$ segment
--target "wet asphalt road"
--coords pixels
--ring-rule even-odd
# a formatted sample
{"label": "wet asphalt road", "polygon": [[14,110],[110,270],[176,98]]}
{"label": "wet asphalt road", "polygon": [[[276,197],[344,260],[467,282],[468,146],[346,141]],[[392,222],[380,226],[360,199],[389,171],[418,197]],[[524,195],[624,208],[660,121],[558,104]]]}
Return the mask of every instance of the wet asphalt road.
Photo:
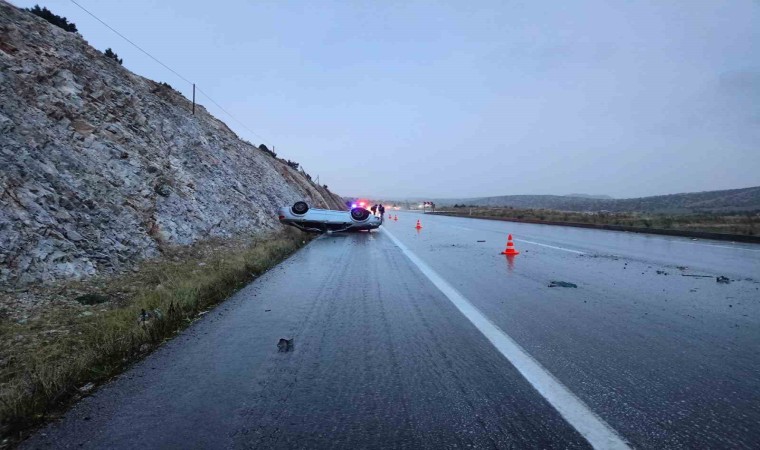
{"label": "wet asphalt road", "polygon": [[[626,233],[402,213],[379,232],[325,235],[215,309],[138,365],[76,406],[64,419],[42,430],[25,443],[26,448],[467,448],[588,448],[588,443],[409,259],[390,238],[391,234],[467,299],[634,448],[758,448],[760,444],[760,246]],[[508,231],[514,234],[520,255],[510,260],[501,255]],[[279,338],[295,338],[295,351],[278,354],[276,344]],[[574,282],[578,288],[548,288],[551,280]],[[729,276],[731,284],[717,284],[714,276]],[[424,228],[418,233],[412,226],[421,217]]]}

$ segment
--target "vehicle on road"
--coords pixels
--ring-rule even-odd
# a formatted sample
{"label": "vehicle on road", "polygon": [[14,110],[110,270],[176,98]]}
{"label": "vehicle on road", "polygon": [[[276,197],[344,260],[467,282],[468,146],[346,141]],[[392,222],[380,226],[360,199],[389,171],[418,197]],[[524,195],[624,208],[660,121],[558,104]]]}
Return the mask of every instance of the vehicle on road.
{"label": "vehicle on road", "polygon": [[306,202],[298,201],[290,207],[283,207],[278,210],[278,217],[281,223],[293,226],[303,231],[320,233],[350,231],[370,231],[379,227],[382,223],[382,218],[374,215],[368,210],[363,207],[355,207],[348,211],[344,211],[310,208]]}

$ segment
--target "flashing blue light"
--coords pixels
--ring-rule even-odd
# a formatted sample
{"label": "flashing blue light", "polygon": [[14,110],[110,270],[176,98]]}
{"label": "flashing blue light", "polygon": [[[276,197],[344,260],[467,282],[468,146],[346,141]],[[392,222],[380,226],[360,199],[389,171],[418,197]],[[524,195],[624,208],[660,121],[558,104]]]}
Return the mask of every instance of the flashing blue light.
{"label": "flashing blue light", "polygon": [[356,202],[355,204],[354,202],[352,205],[352,208],[356,208],[357,206]]}

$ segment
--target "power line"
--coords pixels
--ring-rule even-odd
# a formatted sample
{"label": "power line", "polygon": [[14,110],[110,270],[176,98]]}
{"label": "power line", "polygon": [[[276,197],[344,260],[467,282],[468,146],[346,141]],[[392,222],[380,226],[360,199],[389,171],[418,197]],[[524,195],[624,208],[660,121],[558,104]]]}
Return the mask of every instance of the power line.
{"label": "power line", "polygon": [[262,140],[264,142],[271,142],[264,138],[260,135],[255,132],[248,127],[242,122],[240,121],[227,111],[207,94],[202,90],[198,87],[195,88],[215,105],[221,110],[231,117],[234,120],[243,127],[255,136]]}
{"label": "power line", "polygon": [[[194,83],[183,76],[136,44],[125,36],[78,3],[74,0],[69,0],[74,4],[88,14],[140,51],[171,72],[186,82],[192,85],[196,84]],[[222,111],[248,131],[263,141],[271,144],[271,142],[255,132],[221,106],[221,105],[198,87],[195,88]]]}
{"label": "power line", "polygon": [[174,70],[156,58],[136,44],[116,30],[85,8],[74,0],[69,0],[88,14],[97,20],[116,34],[132,45],[146,55],[182,79],[190,84],[194,84],[191,81],[184,77]]}

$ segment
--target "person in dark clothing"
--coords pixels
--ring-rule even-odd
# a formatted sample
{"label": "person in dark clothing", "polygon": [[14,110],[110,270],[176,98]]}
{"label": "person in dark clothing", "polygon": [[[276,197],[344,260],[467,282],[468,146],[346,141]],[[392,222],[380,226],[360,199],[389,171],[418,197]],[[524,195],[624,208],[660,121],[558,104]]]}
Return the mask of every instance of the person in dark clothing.
{"label": "person in dark clothing", "polygon": [[378,207],[379,214],[382,220],[383,219],[384,219],[385,208],[384,207],[381,203]]}
{"label": "person in dark clothing", "polygon": [[379,205],[373,205],[370,209],[370,210],[373,214],[374,215],[378,214],[377,213],[377,206]]}

